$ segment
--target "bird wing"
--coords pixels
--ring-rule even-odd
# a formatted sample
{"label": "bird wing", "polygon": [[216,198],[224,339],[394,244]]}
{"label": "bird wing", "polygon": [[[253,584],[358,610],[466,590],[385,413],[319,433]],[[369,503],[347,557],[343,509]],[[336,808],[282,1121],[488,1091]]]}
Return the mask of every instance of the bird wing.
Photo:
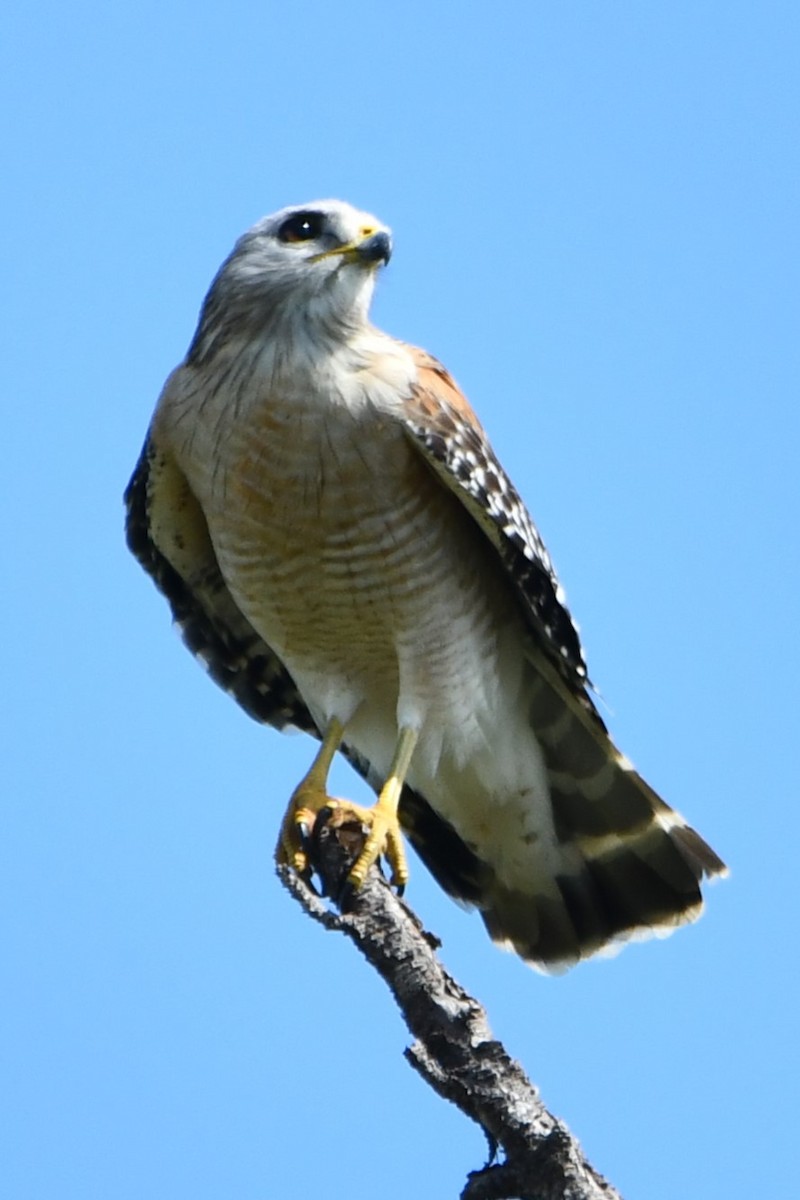
{"label": "bird wing", "polygon": [[519,496],[500,465],[477,418],[446,369],[426,352],[409,347],[417,365],[417,382],[402,414],[407,432],[445,487],[455,494],[497,551],[498,560],[517,596],[531,639],[520,649],[534,668],[528,699],[529,719],[547,765],[553,824],[563,854],[562,868],[553,881],[560,894],[556,899],[539,895],[535,920],[530,895],[504,888],[500,879],[487,879],[479,905],[491,935],[512,945],[524,958],[551,966],[566,965],[635,930],[668,929],[695,918],[701,910],[700,880],[726,872],[723,863],[701,837],[649,786],[613,744],[593,702],[578,632],[569,612],[549,555]]}
{"label": "bird wing", "polygon": [[601,721],[588,694],[588,675],[578,630],[566,605],[564,594],[543,540],[515,488],[497,458],[479,420],[446,368],[426,351],[407,346],[417,365],[417,382],[404,414],[406,428],[434,471],[458,498],[496,549],[508,577],[513,581],[525,616],[539,647],[584,704]]}
{"label": "bird wing", "polygon": [[316,727],[287,669],[242,614],[225,583],[216,559],[204,514],[181,471],[151,429],[125,493],[127,545],[167,599],[186,646],[204,664],[213,680],[233,697],[252,718],[281,729],[291,725],[319,737]]}

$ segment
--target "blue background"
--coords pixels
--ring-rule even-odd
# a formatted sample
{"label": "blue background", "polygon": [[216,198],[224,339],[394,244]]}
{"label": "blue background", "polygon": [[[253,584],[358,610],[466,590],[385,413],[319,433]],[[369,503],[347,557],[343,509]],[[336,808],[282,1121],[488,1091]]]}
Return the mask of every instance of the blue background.
{"label": "blue background", "polygon": [[[792,1194],[797,1117],[797,931],[798,259],[798,8],[789,2],[355,3],[50,3],[10,0],[1,52],[3,289],[2,460],[3,797],[0,1157],[4,1194],[16,1200],[454,1196],[486,1153],[482,1134],[425,1088],[400,1056],[408,1036],[384,987],[345,941],[312,926],[277,884],[271,857],[282,807],[309,760],[311,743],[257,727],[205,679],[170,629],[166,605],[123,547],[121,498],[163,378],[185,352],[206,285],[237,235],[265,211],[333,194],[376,213],[396,230],[395,256],[379,287],[376,322],[441,356],[467,391],[550,544],[621,747],[731,864],[732,879],[709,890],[708,912],[697,926],[547,980],[491,946],[477,918],[458,911],[413,861],[409,900],[443,940],[443,960],[488,1007],[492,1026],[627,1200]],[[365,797],[344,767],[334,785]]]}

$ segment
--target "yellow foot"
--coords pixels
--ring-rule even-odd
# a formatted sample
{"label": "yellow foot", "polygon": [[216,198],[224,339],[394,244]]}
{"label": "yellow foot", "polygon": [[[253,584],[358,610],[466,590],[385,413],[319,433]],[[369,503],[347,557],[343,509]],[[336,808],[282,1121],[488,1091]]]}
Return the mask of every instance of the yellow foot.
{"label": "yellow foot", "polygon": [[330,825],[337,830],[352,823],[359,825],[367,836],[358,858],[348,876],[348,884],[356,889],[362,886],[370,868],[381,856],[385,856],[391,870],[391,882],[401,893],[408,881],[409,873],[397,815],[380,806],[380,801],[374,807],[365,807],[350,801],[335,798],[301,784],[294,793],[282,823],[275,861],[282,865],[289,865],[301,875],[307,875],[311,869],[307,850],[308,840],[320,811],[327,808],[331,812]]}
{"label": "yellow foot", "polygon": [[290,866],[301,875],[307,875],[310,869],[307,851],[308,838],[321,809],[338,803],[327,795],[326,783],[330,765],[343,736],[343,727],[337,720],[331,720],[317,754],[307,774],[293,793],[282,822],[275,856],[277,864]]}
{"label": "yellow foot", "polygon": [[383,855],[386,859],[391,870],[390,881],[401,894],[408,881],[409,873],[400,827],[395,807],[384,804],[382,796],[374,806],[366,807],[347,801],[329,800],[329,807],[334,811],[329,823],[336,829],[351,823],[357,823],[366,831],[366,839],[359,855],[348,876],[348,884],[356,890],[362,886],[370,869]]}
{"label": "yellow foot", "polygon": [[327,729],[322,745],[308,773],[293,794],[282,822],[276,854],[277,864],[290,866],[301,875],[308,875],[310,868],[307,848],[309,836],[321,810],[331,809],[331,823],[339,829],[347,824],[360,824],[366,835],[366,840],[348,877],[348,884],[356,889],[362,886],[371,867],[384,855],[391,869],[391,883],[402,892],[409,876],[398,816],[398,805],[405,777],[418,733],[409,727],[401,730],[389,774],[374,807],[364,807],[351,802],[332,798],[327,794],[326,781],[331,762],[343,736],[343,726],[334,720]]}
{"label": "yellow foot", "polygon": [[326,807],[335,808],[339,802],[327,795],[324,789],[320,790],[304,780],[294,792],[282,822],[276,853],[277,864],[290,866],[301,875],[307,875],[310,870],[307,848],[308,840],[319,812]]}

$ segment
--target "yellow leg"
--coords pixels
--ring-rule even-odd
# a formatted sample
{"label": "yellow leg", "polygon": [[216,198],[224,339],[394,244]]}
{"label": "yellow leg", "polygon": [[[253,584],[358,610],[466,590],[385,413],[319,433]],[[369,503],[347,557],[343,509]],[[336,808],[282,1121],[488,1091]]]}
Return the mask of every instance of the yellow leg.
{"label": "yellow leg", "polygon": [[308,772],[293,793],[282,822],[276,854],[277,864],[291,866],[301,875],[309,869],[305,845],[306,832],[312,828],[320,810],[328,805],[332,807],[339,805],[327,795],[327,779],[332,761],[338,749],[344,734],[343,726],[334,719],[326,731],[322,744]]}
{"label": "yellow leg", "polygon": [[385,856],[391,869],[391,882],[401,891],[406,885],[409,875],[398,816],[399,800],[418,736],[416,729],[406,728],[401,730],[387,779],[374,806],[366,807],[331,797],[327,794],[327,779],[332,761],[344,737],[344,729],[338,721],[332,721],[309,771],[294,792],[282,822],[276,857],[278,864],[291,866],[300,874],[307,873],[309,866],[305,843],[307,831],[311,829],[320,811],[326,807],[333,810],[332,824],[341,825],[354,820],[365,826],[367,831],[365,844],[348,877],[351,886],[358,888],[362,885],[370,868],[381,855]]}
{"label": "yellow leg", "polygon": [[344,817],[350,809],[368,828],[368,835],[363,849],[349,875],[348,882],[355,888],[362,886],[370,867],[384,854],[391,868],[391,882],[401,891],[406,885],[409,875],[398,816],[398,806],[402,790],[418,736],[418,730],[403,727],[400,734],[388,776],[373,808],[365,808],[349,803],[342,808]]}

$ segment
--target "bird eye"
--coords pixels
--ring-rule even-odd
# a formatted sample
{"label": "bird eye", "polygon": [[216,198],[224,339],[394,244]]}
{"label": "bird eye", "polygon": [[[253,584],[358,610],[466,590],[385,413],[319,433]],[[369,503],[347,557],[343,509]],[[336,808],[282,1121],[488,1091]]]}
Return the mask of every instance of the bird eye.
{"label": "bird eye", "polygon": [[285,220],[278,230],[278,239],[285,243],[294,243],[314,240],[323,233],[325,226],[325,215],[319,212],[307,211],[294,214]]}

